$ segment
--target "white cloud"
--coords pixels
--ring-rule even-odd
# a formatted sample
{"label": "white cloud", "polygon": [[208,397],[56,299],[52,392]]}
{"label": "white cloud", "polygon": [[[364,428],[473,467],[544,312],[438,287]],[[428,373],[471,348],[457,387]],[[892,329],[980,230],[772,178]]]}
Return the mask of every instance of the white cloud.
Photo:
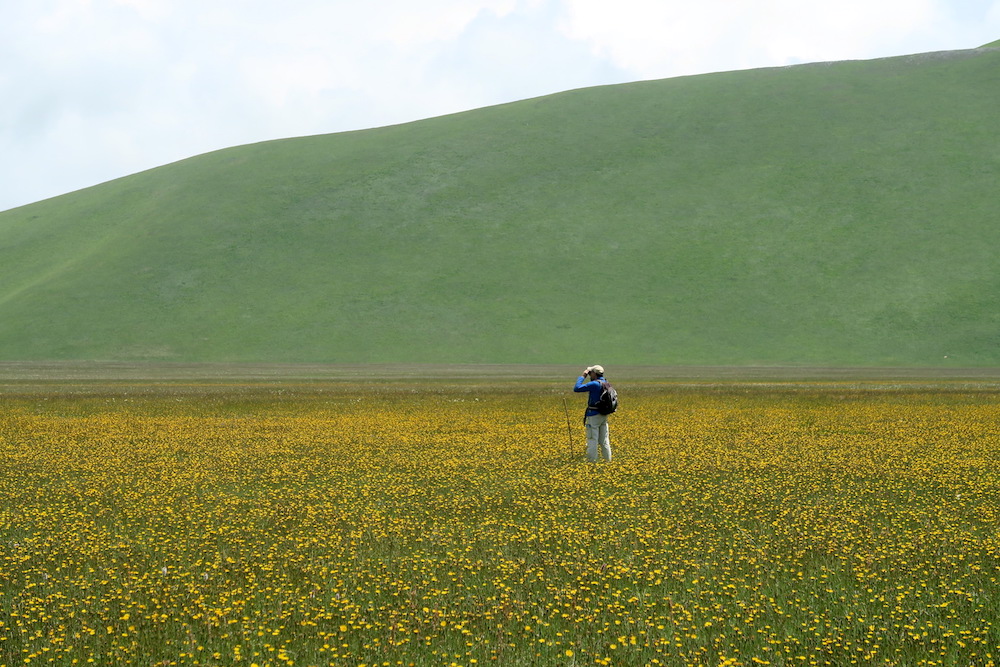
{"label": "white cloud", "polygon": [[616,0],[372,0],[285,0],[32,0],[5,5],[0,28],[0,206],[2,210],[210,150],[262,140],[386,125],[585,86],[698,73],[834,59],[865,58],[977,46],[1000,38],[1000,0],[841,0],[837,3],[805,3],[800,0]]}
{"label": "white cloud", "polygon": [[517,0],[441,0],[416,3],[404,0],[388,3],[392,10],[384,15],[386,20],[373,30],[372,36],[399,46],[408,46],[456,39],[483,12],[490,12],[497,16],[506,16],[515,10],[518,4]]}
{"label": "white cloud", "polygon": [[694,3],[677,0],[620,0],[613,4],[598,0],[565,0],[566,17],[561,27],[568,36],[588,42],[596,55],[608,57],[624,69],[644,78],[658,78],[678,75],[829,60],[866,58],[905,53],[894,49],[916,33],[926,40],[941,23],[944,5],[933,0],[841,0],[836,3],[809,3],[798,0],[710,0]]}

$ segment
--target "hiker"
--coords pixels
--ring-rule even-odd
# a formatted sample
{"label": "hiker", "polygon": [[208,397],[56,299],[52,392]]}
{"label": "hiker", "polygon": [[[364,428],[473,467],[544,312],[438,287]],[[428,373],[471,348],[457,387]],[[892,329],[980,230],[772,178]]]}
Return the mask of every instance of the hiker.
{"label": "hiker", "polygon": [[[610,462],[612,458],[610,443],[608,423],[608,416],[617,406],[617,396],[614,397],[614,407],[597,409],[606,388],[611,389],[604,377],[604,368],[598,364],[587,368],[581,376],[577,378],[574,388],[574,392],[588,392],[588,405],[584,419],[587,443],[587,456],[590,461],[595,462],[599,460],[598,450],[600,445],[600,452],[606,461]],[[602,413],[605,409],[610,411]]]}

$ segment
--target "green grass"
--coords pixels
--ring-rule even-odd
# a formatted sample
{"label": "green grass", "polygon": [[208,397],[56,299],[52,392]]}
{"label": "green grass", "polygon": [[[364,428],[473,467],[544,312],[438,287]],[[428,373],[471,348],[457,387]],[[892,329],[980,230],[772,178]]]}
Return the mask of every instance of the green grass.
{"label": "green grass", "polygon": [[86,359],[249,362],[605,363],[612,364],[1000,365],[1000,268],[996,186],[1000,179],[1000,139],[995,131],[1000,52],[986,50],[707,75],[580,90],[382,129],[261,143],[212,153],[0,214],[0,359]]}

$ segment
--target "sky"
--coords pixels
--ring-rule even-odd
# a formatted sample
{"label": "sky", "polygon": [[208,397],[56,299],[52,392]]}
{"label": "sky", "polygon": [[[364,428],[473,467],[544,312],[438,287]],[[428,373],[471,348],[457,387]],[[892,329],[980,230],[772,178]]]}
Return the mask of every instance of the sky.
{"label": "sky", "polygon": [[977,47],[1000,39],[1000,0],[548,0],[0,0],[0,212],[213,150],[274,139],[381,127],[585,87],[717,72],[838,60],[865,59]]}

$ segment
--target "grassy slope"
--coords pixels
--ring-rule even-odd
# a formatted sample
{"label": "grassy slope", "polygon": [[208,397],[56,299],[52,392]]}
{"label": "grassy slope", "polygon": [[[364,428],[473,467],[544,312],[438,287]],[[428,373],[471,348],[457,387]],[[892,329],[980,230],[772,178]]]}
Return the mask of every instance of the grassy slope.
{"label": "grassy slope", "polygon": [[0,359],[136,359],[242,361],[614,363],[1000,365],[1000,232],[995,184],[1000,181],[1000,141],[995,112],[1000,106],[1000,50],[987,50],[718,74],[581,90],[383,129],[255,144],[213,153],[0,214]]}

